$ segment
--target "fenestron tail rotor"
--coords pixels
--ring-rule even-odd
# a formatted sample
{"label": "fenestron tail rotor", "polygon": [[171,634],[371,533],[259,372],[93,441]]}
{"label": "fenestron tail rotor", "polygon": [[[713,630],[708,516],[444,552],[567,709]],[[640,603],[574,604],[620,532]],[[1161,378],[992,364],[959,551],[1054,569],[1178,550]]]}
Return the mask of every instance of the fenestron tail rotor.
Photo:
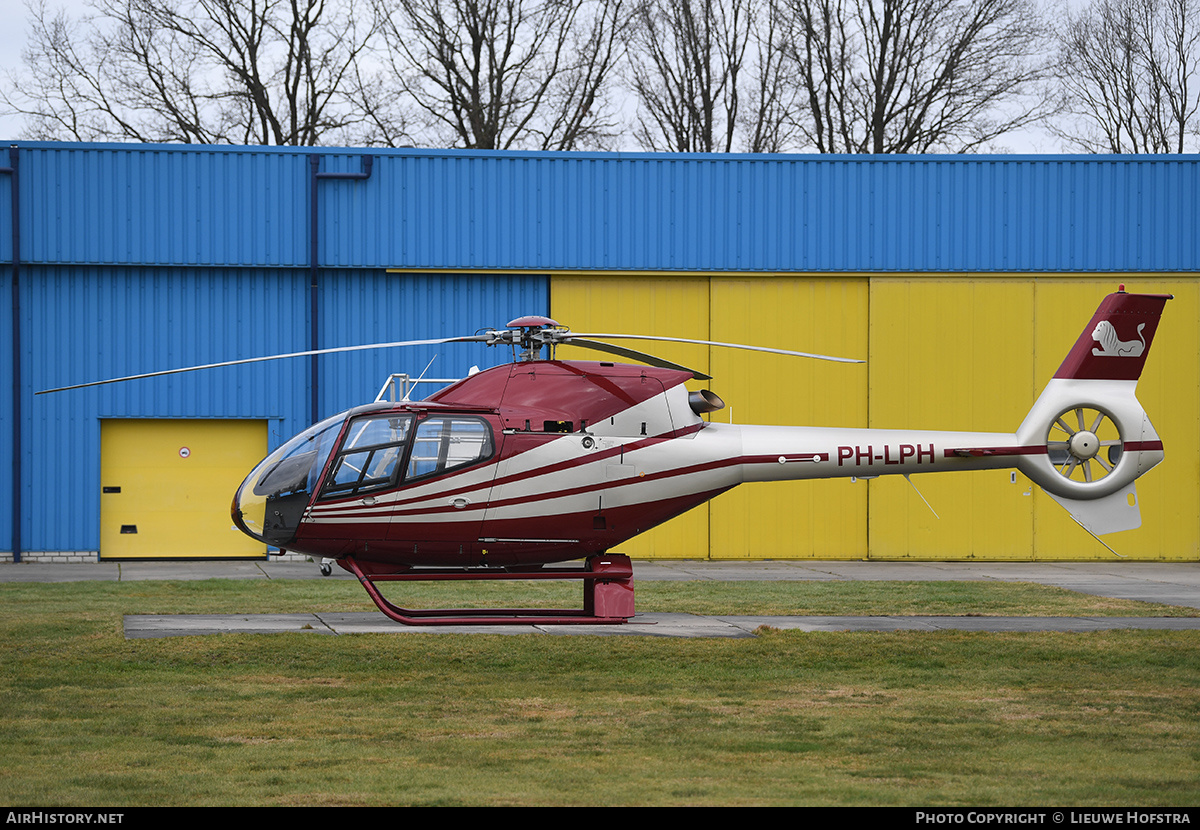
{"label": "fenestron tail rotor", "polygon": [[1055,471],[1064,478],[1083,483],[1099,482],[1111,473],[1118,463],[1124,441],[1118,425],[1108,413],[1091,406],[1077,406],[1063,411],[1052,422],[1047,435],[1047,449]]}

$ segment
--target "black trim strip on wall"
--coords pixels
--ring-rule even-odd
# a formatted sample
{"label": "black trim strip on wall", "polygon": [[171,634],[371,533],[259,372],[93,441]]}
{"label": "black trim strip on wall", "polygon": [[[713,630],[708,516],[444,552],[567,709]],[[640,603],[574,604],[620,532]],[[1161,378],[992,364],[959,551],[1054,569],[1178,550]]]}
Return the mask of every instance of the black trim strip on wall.
{"label": "black trim strip on wall", "polygon": [[[320,350],[319,305],[318,195],[317,186],[319,180],[365,180],[370,178],[373,166],[373,156],[366,154],[361,155],[361,173],[347,173],[319,172],[322,154],[314,153],[309,156],[310,172],[310,279],[309,294],[310,340],[309,351]],[[320,421],[319,402],[319,355],[312,355],[310,359],[310,422],[314,424]]]}
{"label": "black trim strip on wall", "polygon": [[20,247],[19,150],[15,144],[9,147],[9,167],[0,167],[0,173],[11,175],[12,250],[12,298],[11,302],[13,355],[12,362],[12,519],[11,544],[14,564],[21,562],[21,552],[22,424],[22,394],[20,308]]}

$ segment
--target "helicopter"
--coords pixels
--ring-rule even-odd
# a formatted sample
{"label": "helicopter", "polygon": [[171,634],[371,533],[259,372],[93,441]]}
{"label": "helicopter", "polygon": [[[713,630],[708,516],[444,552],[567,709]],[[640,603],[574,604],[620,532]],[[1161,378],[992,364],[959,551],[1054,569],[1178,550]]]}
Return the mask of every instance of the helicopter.
{"label": "helicopter", "polygon": [[[609,341],[623,340],[686,342],[850,363],[859,360],[740,344],[641,335],[576,333],[546,316],[527,316],[473,335],[339,348],[233,361],[82,384],[52,391],[257,361],[361,349],[462,342],[511,347],[513,362],[473,373],[422,400],[376,401],[327,418],[285,442],[250,471],[232,498],[231,515],[239,530],[271,547],[335,561],[358,579],[382,613],[405,625],[528,624],[621,624],[635,616],[633,571],[629,556],[611,552],[626,541],[742,483],[1015,468],[1039,485],[1094,537],[1141,526],[1134,481],[1164,459],[1163,444],[1134,394],[1168,295],[1126,293],[1123,286],[1105,298],[1015,433],[745,425],[704,420],[725,403],[710,390],[690,391],[684,383],[711,376]],[[407,609],[386,598],[376,584],[392,580],[578,579],[583,585],[582,609]],[[592,349],[629,362],[558,360],[555,349],[564,344]]]}

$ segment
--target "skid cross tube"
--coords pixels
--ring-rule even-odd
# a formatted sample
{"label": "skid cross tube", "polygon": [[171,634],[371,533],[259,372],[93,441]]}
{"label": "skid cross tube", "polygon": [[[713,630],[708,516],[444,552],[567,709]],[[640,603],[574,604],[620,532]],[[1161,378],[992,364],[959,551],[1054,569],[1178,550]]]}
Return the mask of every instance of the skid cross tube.
{"label": "skid cross tube", "polygon": [[[632,567],[628,557],[623,555],[590,556],[584,568],[544,569],[528,572],[484,570],[425,568],[395,573],[367,574],[352,556],[339,562],[356,576],[375,604],[388,618],[406,625],[507,625],[624,624],[634,613]],[[386,581],[533,580],[539,579],[582,580],[584,588],[584,607],[580,609],[407,609],[394,604],[385,598],[374,583]]]}

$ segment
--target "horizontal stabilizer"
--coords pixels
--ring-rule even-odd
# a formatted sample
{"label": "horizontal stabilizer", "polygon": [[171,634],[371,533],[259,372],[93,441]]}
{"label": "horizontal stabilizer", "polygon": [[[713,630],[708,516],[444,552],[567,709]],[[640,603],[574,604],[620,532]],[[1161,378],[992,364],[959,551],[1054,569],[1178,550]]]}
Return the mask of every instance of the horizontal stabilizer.
{"label": "horizontal stabilizer", "polygon": [[1141,524],[1140,510],[1136,495],[1134,482],[1130,482],[1126,487],[1105,497],[1086,500],[1069,499],[1050,493],[1051,497],[1066,509],[1077,522],[1094,535],[1100,535],[1139,528]]}

